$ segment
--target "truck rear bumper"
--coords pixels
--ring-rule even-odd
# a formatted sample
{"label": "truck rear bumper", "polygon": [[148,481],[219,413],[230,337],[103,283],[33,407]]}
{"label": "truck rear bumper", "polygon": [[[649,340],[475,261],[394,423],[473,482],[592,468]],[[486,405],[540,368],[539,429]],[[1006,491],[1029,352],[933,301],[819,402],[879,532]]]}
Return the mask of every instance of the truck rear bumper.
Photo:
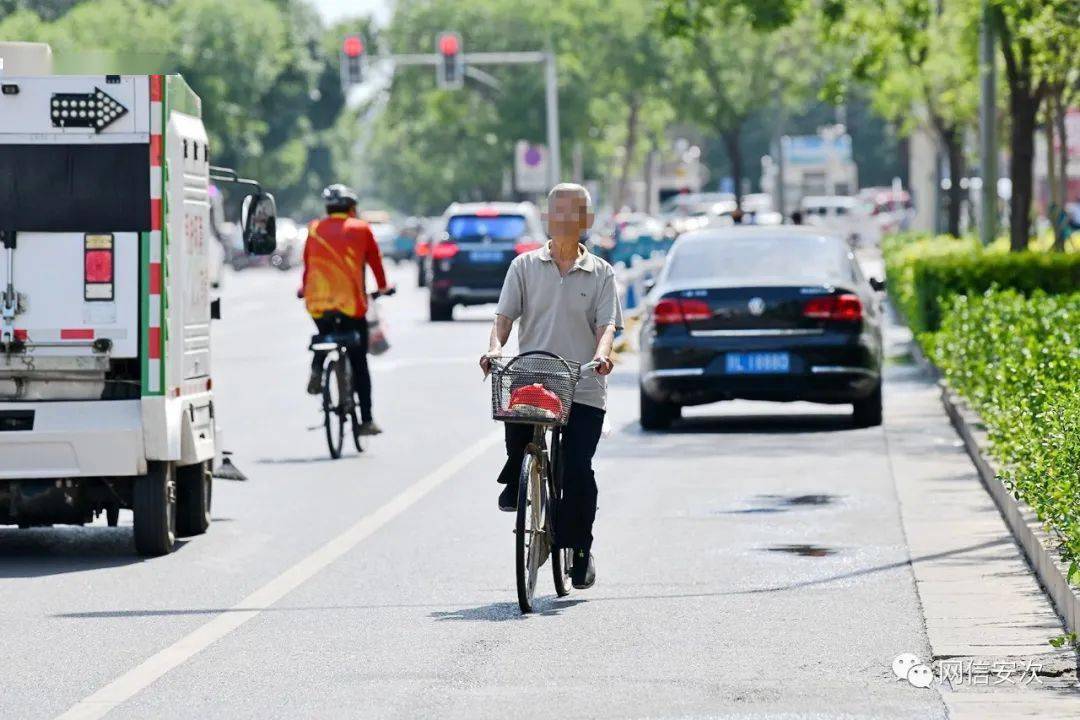
{"label": "truck rear bumper", "polygon": [[[123,400],[119,401],[72,401],[0,403],[0,419],[6,414],[20,417],[19,423],[0,424],[0,479],[59,478],[138,475],[146,472],[140,400]],[[32,412],[32,423],[28,428],[27,414]]]}

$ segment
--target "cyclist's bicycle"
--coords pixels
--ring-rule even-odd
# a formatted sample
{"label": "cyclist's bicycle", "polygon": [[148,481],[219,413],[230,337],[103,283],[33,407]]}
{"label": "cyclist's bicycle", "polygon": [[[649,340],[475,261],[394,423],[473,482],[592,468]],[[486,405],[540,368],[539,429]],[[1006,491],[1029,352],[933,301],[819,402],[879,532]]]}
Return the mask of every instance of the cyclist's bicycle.
{"label": "cyclist's bicycle", "polygon": [[[335,459],[341,458],[345,427],[351,423],[351,434],[357,452],[363,452],[359,433],[360,423],[357,416],[357,405],[355,397],[352,366],[348,356],[349,349],[361,343],[360,333],[353,329],[313,335],[309,348],[312,352],[326,352],[322,371],[321,396],[325,433],[331,457]],[[385,293],[370,293],[373,303],[379,296],[395,294],[392,289]]]}
{"label": "cyclist's bicycle", "polygon": [[580,364],[546,352],[536,351],[522,354],[508,360],[492,359],[492,417],[498,421],[533,425],[533,437],[526,449],[520,473],[515,531],[515,558],[518,601],[522,613],[531,613],[538,572],[550,555],[556,593],[560,598],[570,593],[571,550],[566,547],[553,553],[556,511],[562,490],[562,430],[568,419],[577,383],[583,370],[596,367],[596,363]]}

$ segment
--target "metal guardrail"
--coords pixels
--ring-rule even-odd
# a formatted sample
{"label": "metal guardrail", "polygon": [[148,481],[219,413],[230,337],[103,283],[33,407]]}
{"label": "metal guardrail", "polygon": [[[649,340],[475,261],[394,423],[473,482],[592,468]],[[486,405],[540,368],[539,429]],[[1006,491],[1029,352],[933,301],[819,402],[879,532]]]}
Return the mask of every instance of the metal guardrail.
{"label": "metal guardrail", "polygon": [[666,253],[657,250],[649,258],[633,257],[628,265],[622,262],[615,263],[616,280],[619,298],[626,316],[635,317],[640,313],[643,306],[644,298],[647,293],[646,285],[658,275],[664,264],[666,257]]}

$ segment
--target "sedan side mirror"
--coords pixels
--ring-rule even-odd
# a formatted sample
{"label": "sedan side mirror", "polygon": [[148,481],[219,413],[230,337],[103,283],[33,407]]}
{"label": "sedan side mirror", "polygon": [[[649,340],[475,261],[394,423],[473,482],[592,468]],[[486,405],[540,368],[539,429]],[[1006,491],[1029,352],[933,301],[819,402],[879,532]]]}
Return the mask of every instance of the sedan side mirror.
{"label": "sedan side mirror", "polygon": [[243,202],[242,213],[243,237],[244,250],[249,254],[260,255],[268,255],[274,252],[277,244],[276,233],[276,204],[272,194],[259,192],[247,196]]}
{"label": "sedan side mirror", "polygon": [[887,282],[885,279],[881,279],[873,277],[869,279],[869,283],[873,290],[880,292],[885,291]]}

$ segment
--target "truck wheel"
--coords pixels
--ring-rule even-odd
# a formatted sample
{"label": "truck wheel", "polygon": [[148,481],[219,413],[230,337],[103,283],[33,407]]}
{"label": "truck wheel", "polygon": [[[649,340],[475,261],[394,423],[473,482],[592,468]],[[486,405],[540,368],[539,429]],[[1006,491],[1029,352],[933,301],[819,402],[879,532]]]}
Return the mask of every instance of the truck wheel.
{"label": "truck wheel", "polygon": [[205,533],[211,523],[212,476],[208,461],[192,465],[179,467],[176,472],[177,503],[176,516],[176,528],[178,536],[191,536]]}
{"label": "truck wheel", "polygon": [[120,509],[118,505],[112,505],[107,507],[105,511],[107,523],[109,527],[118,527],[119,511]]}
{"label": "truck wheel", "polygon": [[673,421],[681,416],[681,408],[677,405],[656,401],[649,397],[643,388],[639,387],[640,424],[644,430],[661,430],[669,428]]}
{"label": "truck wheel", "polygon": [[452,311],[454,306],[451,303],[432,300],[429,302],[430,318],[431,322],[436,322],[453,321]]}
{"label": "truck wheel", "polygon": [[175,469],[172,462],[151,461],[148,465],[148,474],[135,478],[133,491],[134,535],[136,551],[142,556],[158,556],[170,553],[174,547],[176,535],[176,492]]}

